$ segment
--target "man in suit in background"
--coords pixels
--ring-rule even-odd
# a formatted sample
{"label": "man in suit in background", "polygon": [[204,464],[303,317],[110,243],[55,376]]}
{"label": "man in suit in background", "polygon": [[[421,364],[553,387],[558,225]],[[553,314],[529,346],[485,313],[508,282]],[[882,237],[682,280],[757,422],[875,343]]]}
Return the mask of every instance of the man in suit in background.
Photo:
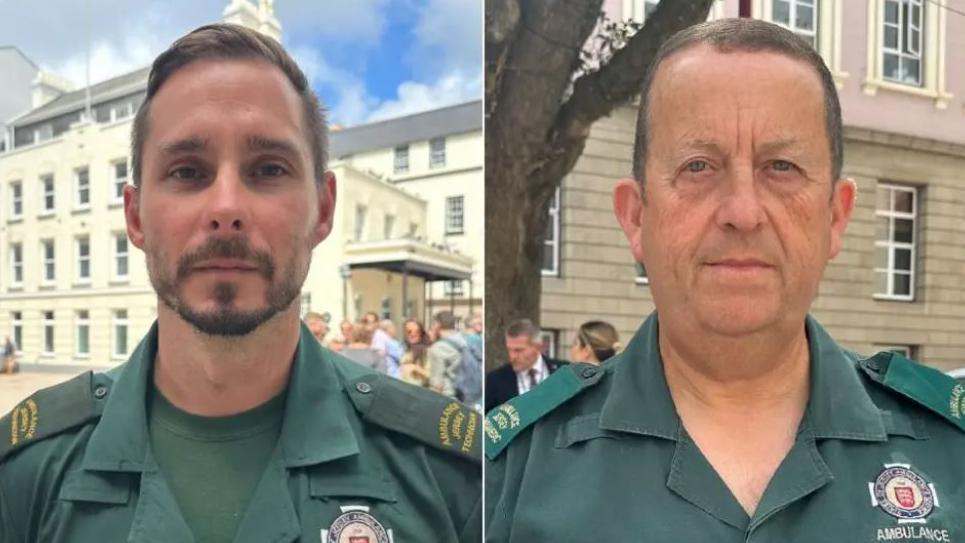
{"label": "man in suit in background", "polygon": [[509,358],[509,363],[487,373],[485,387],[485,408],[486,412],[514,397],[529,391],[545,379],[559,367],[567,362],[543,357],[542,352],[542,341],[539,328],[529,319],[521,319],[511,323],[506,330],[506,345]]}

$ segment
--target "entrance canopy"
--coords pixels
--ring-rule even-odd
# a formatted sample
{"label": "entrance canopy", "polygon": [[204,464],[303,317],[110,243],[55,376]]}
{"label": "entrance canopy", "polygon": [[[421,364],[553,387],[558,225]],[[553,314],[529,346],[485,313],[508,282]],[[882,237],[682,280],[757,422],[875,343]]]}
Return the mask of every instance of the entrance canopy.
{"label": "entrance canopy", "polygon": [[413,239],[403,238],[399,239],[359,242],[353,242],[346,245],[343,262],[350,270],[359,269],[374,269],[399,273],[421,278],[428,282],[467,280],[471,279],[473,259],[442,246],[429,244]]}

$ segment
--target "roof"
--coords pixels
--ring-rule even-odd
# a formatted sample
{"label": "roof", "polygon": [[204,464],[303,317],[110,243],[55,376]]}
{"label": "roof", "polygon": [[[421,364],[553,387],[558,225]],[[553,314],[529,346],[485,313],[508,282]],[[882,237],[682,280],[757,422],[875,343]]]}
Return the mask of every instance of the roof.
{"label": "roof", "polygon": [[[104,81],[91,86],[91,104],[98,104],[112,99],[146,90],[149,71],[149,66]],[[86,86],[76,90],[66,93],[18,118],[12,123],[16,126],[24,126],[72,112],[83,109],[86,101]]]}
{"label": "roof", "polygon": [[482,100],[477,100],[443,108],[387,120],[351,127],[331,133],[331,157],[335,159],[363,151],[388,148],[410,142],[423,140],[482,129]]}
{"label": "roof", "polygon": [[12,45],[0,45],[0,51],[5,50],[11,50],[20,55],[25,61],[31,65],[34,69],[39,70],[39,68],[35,62],[31,59],[17,47]]}

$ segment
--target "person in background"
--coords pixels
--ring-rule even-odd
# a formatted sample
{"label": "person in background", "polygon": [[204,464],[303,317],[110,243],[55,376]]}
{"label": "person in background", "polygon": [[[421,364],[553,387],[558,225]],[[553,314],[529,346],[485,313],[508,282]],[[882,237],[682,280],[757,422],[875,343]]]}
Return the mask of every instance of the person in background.
{"label": "person in background", "polygon": [[529,319],[521,319],[510,323],[506,330],[505,338],[509,363],[489,372],[486,376],[485,387],[485,408],[487,412],[499,405],[534,388],[567,362],[542,356],[543,344],[539,328]]}
{"label": "person in background", "polygon": [[329,342],[328,348],[333,351],[337,352],[341,352],[347,345],[353,341],[354,330],[355,326],[350,320],[346,319],[339,324],[340,333]]}
{"label": "person in background", "polygon": [[575,362],[597,364],[612,357],[619,352],[622,348],[617,331],[611,324],[603,321],[589,321],[582,324],[577,332],[570,350],[570,361]]}
{"label": "person in background", "polygon": [[405,351],[401,342],[396,338],[397,332],[395,324],[389,319],[383,319],[379,324],[379,328],[386,334],[387,338],[385,344],[385,354],[387,361],[388,374],[393,377],[400,378],[400,369],[401,359]]}
{"label": "person in background", "polygon": [[437,313],[434,317],[432,327],[432,334],[436,339],[429,349],[430,379],[430,388],[447,396],[456,397],[456,379],[462,359],[462,349],[466,346],[466,341],[456,329],[456,319],[452,312],[445,310]]}
{"label": "person in background", "polygon": [[398,376],[398,369],[390,362],[388,353],[389,349],[388,343],[390,339],[389,335],[380,328],[380,320],[377,313],[370,311],[364,314],[360,322],[360,326],[366,327],[371,334],[371,340],[370,347],[374,349],[387,359],[385,364],[389,374],[394,376]]}
{"label": "person in background", "polygon": [[0,366],[0,373],[12,374],[19,372],[19,367],[16,361],[16,353],[17,347],[9,336],[7,336],[5,342],[3,353],[3,363],[1,368]]}
{"label": "person in background", "polygon": [[429,336],[421,322],[414,319],[408,319],[403,326],[406,349],[400,361],[400,378],[404,381],[424,387],[428,387],[430,374],[428,359],[428,350],[431,344]]}
{"label": "person in background", "polygon": [[325,345],[324,339],[328,332],[328,322],[324,315],[314,312],[310,312],[305,315],[303,319],[314,337],[318,340],[320,344]]}
{"label": "person in background", "polygon": [[357,326],[354,331],[354,335],[351,342],[344,347],[341,352],[342,355],[359,364],[376,370],[382,373],[386,373],[385,357],[378,351],[370,347],[372,333],[366,326]]}

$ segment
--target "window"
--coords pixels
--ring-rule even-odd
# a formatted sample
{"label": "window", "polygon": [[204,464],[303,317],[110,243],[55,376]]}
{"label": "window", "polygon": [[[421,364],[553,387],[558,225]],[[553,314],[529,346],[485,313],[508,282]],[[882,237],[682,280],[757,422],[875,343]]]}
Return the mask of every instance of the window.
{"label": "window", "polygon": [[452,280],[444,282],[444,291],[446,296],[461,297],[464,295],[464,291],[463,286],[464,282],[460,280]]}
{"label": "window", "polygon": [[54,311],[44,311],[42,324],[43,330],[43,349],[42,354],[47,355],[53,355],[55,351],[55,330]]}
{"label": "window", "polygon": [[113,311],[113,346],[112,353],[115,358],[122,358],[127,356],[128,352],[128,317],[127,310],[122,310]]}
{"label": "window", "polygon": [[649,280],[645,266],[641,263],[635,261],[635,282],[638,284],[648,284]]}
{"label": "window", "polygon": [[818,9],[818,0],[772,0],[772,21],[791,30],[809,42],[812,46],[817,47]]}
{"label": "window", "polygon": [[113,163],[113,170],[112,189],[111,194],[113,202],[123,202],[123,192],[124,188],[128,183],[128,166],[126,161]]}
{"label": "window", "polygon": [[90,352],[89,347],[89,334],[90,328],[89,315],[89,311],[85,310],[80,310],[76,312],[75,323],[75,355],[79,357],[84,357],[89,356]]}
{"label": "window", "polygon": [[75,208],[82,209],[90,207],[90,181],[88,168],[84,167],[74,171],[76,192],[75,195]]}
{"label": "window", "polygon": [[451,196],[446,198],[445,233],[448,235],[453,235],[462,234],[464,230],[464,196]]}
{"label": "window", "polygon": [[952,97],[946,90],[946,49],[949,42],[954,43],[947,35],[947,11],[942,2],[921,0],[868,0],[866,75],[862,87],[865,94],[874,96],[880,88],[934,99],[936,109],[946,109]]}
{"label": "window", "polygon": [[365,229],[365,222],[367,210],[367,207],[362,205],[357,205],[356,207],[354,235],[353,240],[358,242],[363,240]]}
{"label": "window", "polygon": [[395,216],[390,214],[386,214],[384,218],[383,229],[383,239],[389,240],[393,238],[393,233],[395,220]]}
{"label": "window", "polygon": [[544,357],[556,358],[557,354],[559,331],[551,329],[542,329],[540,332],[540,337],[542,344],[542,353]]}
{"label": "window", "polygon": [[419,224],[414,222],[410,222],[409,226],[408,237],[413,238],[417,238],[419,230]]}
{"label": "window", "polygon": [[21,218],[23,213],[23,189],[22,182],[18,181],[10,182],[10,203],[11,201],[10,216],[10,220],[16,220]]}
{"label": "window", "polygon": [[53,213],[55,209],[55,194],[54,177],[52,174],[42,175],[40,179],[41,183],[41,193],[42,197],[41,202],[41,210],[42,214],[46,214]]}
{"label": "window", "polygon": [[53,138],[53,125],[48,123],[34,129],[34,143],[38,143],[49,140]]}
{"label": "window", "polygon": [[444,137],[430,139],[430,151],[429,168],[438,168],[446,166],[446,141]]}
{"label": "window", "polygon": [[125,233],[114,233],[114,280],[126,280],[128,277],[128,240]]}
{"label": "window", "polygon": [[884,7],[882,51],[883,57],[883,74],[884,79],[901,83],[920,86],[922,82],[922,0],[884,0]]}
{"label": "window", "polygon": [[880,183],[877,189],[876,220],[876,232],[874,254],[874,296],[880,298],[910,301],[914,299],[917,216],[917,189],[913,187]]}
{"label": "window", "polygon": [[623,20],[631,19],[641,23],[646,22],[650,15],[656,10],[659,0],[623,0]]}
{"label": "window", "polygon": [[125,103],[118,104],[111,107],[111,122],[125,119],[133,115],[133,108],[131,102],[123,102]]}
{"label": "window", "polygon": [[89,236],[77,237],[75,241],[76,251],[76,268],[75,281],[78,283],[90,283],[90,247]]}
{"label": "window", "polygon": [[394,156],[393,169],[394,173],[401,174],[407,173],[409,170],[409,147],[407,144],[394,147]]}
{"label": "window", "polygon": [[23,281],[23,258],[22,243],[12,243],[10,247],[11,277],[11,286],[20,286]]}
{"label": "window", "polygon": [[23,325],[22,312],[18,311],[11,312],[11,333],[15,349],[18,352],[22,351]]}
{"label": "window", "polygon": [[560,231],[560,189],[559,186],[549,204],[547,212],[548,214],[547,227],[544,242],[542,274],[554,276],[559,275],[560,247],[559,243]]}
{"label": "window", "polygon": [[42,283],[51,283],[55,281],[56,277],[55,246],[53,240],[41,240],[42,271],[43,269]]}

